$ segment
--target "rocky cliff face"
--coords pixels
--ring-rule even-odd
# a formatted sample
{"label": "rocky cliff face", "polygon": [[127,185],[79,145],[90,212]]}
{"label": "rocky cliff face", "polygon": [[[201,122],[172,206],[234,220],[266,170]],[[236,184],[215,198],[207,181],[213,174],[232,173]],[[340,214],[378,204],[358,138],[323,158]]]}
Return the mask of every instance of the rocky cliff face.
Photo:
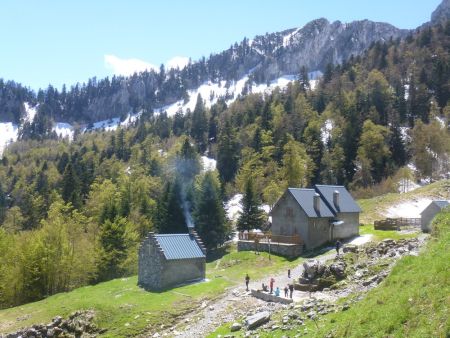
{"label": "rocky cliff face", "polygon": [[[374,22],[366,20],[354,22],[347,24],[336,21],[332,23],[323,18],[310,22],[300,29],[292,29],[276,34],[272,37],[274,48],[264,55],[264,59],[254,72],[263,71],[266,78],[275,78],[282,75],[298,73],[303,65],[310,70],[319,70],[323,71],[328,63],[337,64],[341,63],[352,55],[357,56],[364,52],[373,42],[401,38],[408,34],[408,30],[401,30],[389,24]],[[251,47],[261,49],[257,42],[257,37]]]}
{"label": "rocky cliff face", "polygon": [[431,17],[431,23],[438,23],[442,21],[445,21],[450,19],[450,0],[443,0],[441,3],[432,14]]}

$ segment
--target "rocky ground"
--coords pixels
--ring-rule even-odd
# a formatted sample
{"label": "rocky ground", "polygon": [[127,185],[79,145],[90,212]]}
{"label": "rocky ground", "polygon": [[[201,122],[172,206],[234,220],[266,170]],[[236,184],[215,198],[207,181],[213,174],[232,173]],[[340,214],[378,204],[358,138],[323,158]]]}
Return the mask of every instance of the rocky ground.
{"label": "rocky ground", "polygon": [[[286,272],[277,276],[267,276],[264,280],[252,281],[249,288],[260,289],[262,281],[267,284],[270,278],[274,277],[277,285],[282,289],[287,283],[297,282],[306,276],[311,277],[314,283],[323,278],[328,281],[330,276],[337,276],[332,283],[320,285],[317,291],[294,291],[294,303],[287,305],[276,303],[269,303],[252,297],[243,286],[228,290],[224,297],[210,303],[204,302],[200,310],[187,316],[176,326],[167,328],[163,327],[157,332],[152,332],[149,336],[158,337],[204,337],[223,324],[228,323],[237,334],[247,336],[256,336],[263,331],[268,332],[279,329],[286,330],[297,328],[300,335],[304,333],[302,326],[306,320],[316,320],[330,312],[345,311],[354,303],[362,299],[365,292],[375,287],[387,276],[397,260],[406,255],[417,255],[427,236],[422,234],[417,238],[396,241],[387,239],[377,243],[357,243],[361,245],[347,244],[345,248],[345,253],[336,258],[334,250],[318,258],[306,262],[291,269],[291,279]],[[343,304],[337,305],[337,301],[345,296],[346,300]]]}
{"label": "rocky ground", "polygon": [[8,334],[4,336],[0,334],[0,338],[45,338],[50,337],[73,338],[84,338],[95,337],[100,333],[104,332],[93,323],[94,315],[95,315],[93,311],[87,310],[89,311],[77,311],[71,314],[67,319],[64,319],[60,316],[56,316],[49,324],[39,324]]}

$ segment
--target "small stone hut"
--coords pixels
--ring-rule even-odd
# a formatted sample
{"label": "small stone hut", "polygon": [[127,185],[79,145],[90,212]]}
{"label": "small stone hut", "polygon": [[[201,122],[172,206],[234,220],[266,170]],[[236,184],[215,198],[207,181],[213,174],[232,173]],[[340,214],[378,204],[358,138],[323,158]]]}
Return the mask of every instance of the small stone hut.
{"label": "small stone hut", "polygon": [[201,240],[198,236],[195,231],[191,230],[188,234],[156,234],[151,232],[141,244],[139,251],[138,272],[138,284],[146,289],[159,291],[185,283],[205,279],[206,250]]}
{"label": "small stone hut", "polygon": [[421,213],[421,228],[423,232],[427,232],[431,231],[431,223],[433,219],[441,210],[450,205],[449,201],[443,200],[438,200],[436,201],[432,201]]}

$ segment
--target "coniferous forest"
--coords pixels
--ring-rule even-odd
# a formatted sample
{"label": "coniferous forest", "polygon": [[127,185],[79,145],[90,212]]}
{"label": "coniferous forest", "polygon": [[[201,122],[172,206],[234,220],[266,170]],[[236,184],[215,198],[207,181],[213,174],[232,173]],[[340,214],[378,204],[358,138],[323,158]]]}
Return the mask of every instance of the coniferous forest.
{"label": "coniferous forest", "polygon": [[[58,139],[48,133],[51,118],[62,114],[55,103],[63,96],[67,106],[74,107],[119,83],[117,79],[92,82],[85,87],[59,93],[52,88],[37,93],[39,111],[34,122],[24,127],[21,140],[6,148],[0,163],[0,307],[7,307],[41,299],[54,293],[137,273],[137,247],[149,231],[163,233],[186,232],[186,227],[193,223],[209,251],[220,247],[230,236],[232,225],[226,217],[224,202],[237,193],[243,193],[244,212],[236,223],[239,229],[264,227],[267,219],[258,207],[262,204],[273,205],[287,187],[307,187],[317,183],[346,185],[357,198],[398,190],[397,183],[402,180],[438,180],[450,173],[450,21],[418,30],[405,38],[374,43],[362,56],[354,57],[339,65],[329,65],[313,90],[305,68],[285,90],[277,89],[268,94],[244,94],[228,106],[223,99],[208,109],[199,95],[194,111],[169,116],[165,113],[154,114],[151,108],[142,106],[143,114],[132,126],[111,132],[77,133],[73,141]],[[0,81],[0,95],[33,101],[33,93],[18,84]],[[217,159],[217,171],[202,171],[201,156]],[[10,105],[7,118],[20,119],[23,114],[19,105]],[[151,76],[154,81],[172,77],[162,69]],[[198,85],[204,77],[197,75]]]}

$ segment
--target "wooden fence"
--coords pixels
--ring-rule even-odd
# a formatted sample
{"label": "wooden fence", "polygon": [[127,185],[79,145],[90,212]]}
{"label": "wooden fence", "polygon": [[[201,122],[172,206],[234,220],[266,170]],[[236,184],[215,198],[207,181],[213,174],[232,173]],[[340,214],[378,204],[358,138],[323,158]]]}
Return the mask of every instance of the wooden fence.
{"label": "wooden fence", "polygon": [[303,241],[299,235],[286,236],[278,235],[273,235],[269,233],[253,233],[239,232],[238,235],[239,240],[244,240],[260,242],[267,242],[270,238],[271,243],[294,244],[303,244]]}
{"label": "wooden fence", "polygon": [[383,220],[377,221],[374,222],[374,226],[375,230],[401,230],[402,228],[413,227],[420,227],[421,225],[421,218],[388,218]]}

